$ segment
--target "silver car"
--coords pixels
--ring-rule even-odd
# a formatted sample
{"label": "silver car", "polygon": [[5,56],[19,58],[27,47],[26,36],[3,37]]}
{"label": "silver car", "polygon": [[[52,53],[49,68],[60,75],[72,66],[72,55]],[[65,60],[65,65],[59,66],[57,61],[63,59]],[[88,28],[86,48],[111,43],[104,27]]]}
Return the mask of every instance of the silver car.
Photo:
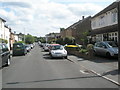
{"label": "silver car", "polygon": [[112,57],[117,56],[118,56],[118,45],[113,41],[102,41],[104,42],[99,42],[95,43],[94,49],[94,53],[98,55],[106,56],[109,57],[114,56]]}
{"label": "silver car", "polygon": [[63,46],[61,45],[55,45],[54,47],[53,45],[50,51],[51,58],[56,57],[63,57],[67,59],[67,52]]}

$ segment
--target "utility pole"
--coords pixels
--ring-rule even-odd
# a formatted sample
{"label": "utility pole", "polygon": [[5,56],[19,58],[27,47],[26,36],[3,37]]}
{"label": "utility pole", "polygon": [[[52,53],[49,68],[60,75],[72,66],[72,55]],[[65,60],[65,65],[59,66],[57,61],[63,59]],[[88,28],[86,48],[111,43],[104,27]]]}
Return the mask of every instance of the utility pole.
{"label": "utility pole", "polygon": [[24,43],[25,41],[25,27],[24,29]]}

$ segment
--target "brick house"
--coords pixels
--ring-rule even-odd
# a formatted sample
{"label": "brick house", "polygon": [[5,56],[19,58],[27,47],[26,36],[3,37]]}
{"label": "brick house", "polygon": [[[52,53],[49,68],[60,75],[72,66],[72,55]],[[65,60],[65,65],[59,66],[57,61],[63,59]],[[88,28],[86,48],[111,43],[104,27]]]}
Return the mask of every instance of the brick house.
{"label": "brick house", "polygon": [[118,42],[118,28],[117,30],[118,24],[118,15],[117,4],[120,3],[120,2],[113,2],[113,3],[98,13],[94,16],[92,17],[91,22],[92,31],[90,35],[91,38],[93,42],[104,41],[112,41],[110,40]]}
{"label": "brick house", "polygon": [[75,39],[77,44],[82,44],[80,45],[87,44],[87,33],[88,35],[91,30],[91,16],[90,16],[86,18],[82,17],[84,18],[80,21],[79,22],[75,27],[76,31],[76,34]]}

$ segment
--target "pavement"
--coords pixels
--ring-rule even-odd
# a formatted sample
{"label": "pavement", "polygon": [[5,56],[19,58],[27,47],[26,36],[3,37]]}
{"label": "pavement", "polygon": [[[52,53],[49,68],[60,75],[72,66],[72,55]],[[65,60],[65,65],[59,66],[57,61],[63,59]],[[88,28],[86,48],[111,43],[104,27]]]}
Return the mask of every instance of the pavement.
{"label": "pavement", "polygon": [[68,61],[69,60],[75,63],[81,67],[82,67],[84,72],[90,71],[108,80],[118,85],[120,85],[119,81],[118,80],[118,75],[119,77],[118,70],[118,64],[117,60],[115,61],[111,61],[111,63],[109,59],[107,62],[103,62],[105,61],[99,59],[99,57],[97,60],[97,58],[94,60],[86,60],[82,58],[72,55],[69,55],[68,57]]}

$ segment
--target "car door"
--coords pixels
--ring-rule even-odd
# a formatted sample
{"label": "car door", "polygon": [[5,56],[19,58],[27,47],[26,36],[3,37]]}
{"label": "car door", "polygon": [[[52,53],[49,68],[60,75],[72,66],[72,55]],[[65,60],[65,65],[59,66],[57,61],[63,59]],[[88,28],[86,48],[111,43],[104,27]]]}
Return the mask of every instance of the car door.
{"label": "car door", "polygon": [[2,43],[2,55],[1,53],[2,61],[2,65],[5,65],[6,61],[6,56],[5,47]]}
{"label": "car door", "polygon": [[2,61],[3,65],[6,64],[7,61],[9,57],[10,53],[8,48],[6,44],[3,44],[2,47],[2,53],[3,51],[2,56]]}
{"label": "car door", "polygon": [[103,56],[107,55],[106,54],[107,48],[106,46],[102,41],[99,46],[99,54]]}
{"label": "car door", "polygon": [[94,49],[95,53],[99,55],[100,51],[100,43],[99,42],[95,44]]}

